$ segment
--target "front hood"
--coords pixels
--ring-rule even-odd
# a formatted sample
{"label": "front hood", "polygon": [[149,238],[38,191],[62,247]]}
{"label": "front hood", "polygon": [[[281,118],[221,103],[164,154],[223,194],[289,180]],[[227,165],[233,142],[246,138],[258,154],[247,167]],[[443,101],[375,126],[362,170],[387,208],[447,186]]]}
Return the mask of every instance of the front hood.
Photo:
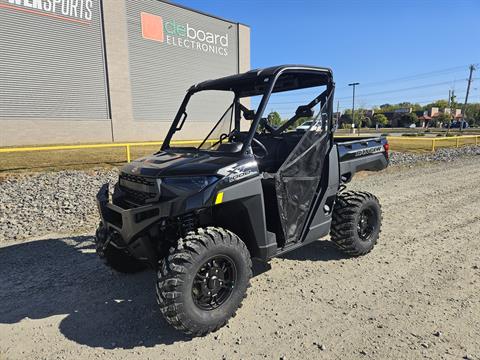
{"label": "front hood", "polygon": [[203,153],[173,152],[168,152],[162,151],[152,155],[138,159],[122,167],[121,171],[128,174],[137,175],[141,175],[150,177],[194,175],[214,175],[219,170],[231,164],[235,163],[239,159],[224,156],[218,157]]}

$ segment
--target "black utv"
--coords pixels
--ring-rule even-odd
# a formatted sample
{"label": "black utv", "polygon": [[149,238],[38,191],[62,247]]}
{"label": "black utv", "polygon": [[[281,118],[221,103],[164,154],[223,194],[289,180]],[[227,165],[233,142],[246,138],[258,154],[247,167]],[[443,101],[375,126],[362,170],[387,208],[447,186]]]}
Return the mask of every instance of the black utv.
{"label": "black utv", "polygon": [[[381,223],[381,209],[376,196],[366,192],[344,191],[345,185],[357,170],[383,170],[388,164],[388,145],[385,138],[345,138],[335,142],[332,112],[334,85],[331,69],[298,65],[284,65],[239,74],[196,84],[188,90],[159,152],[129,163],[121,169],[118,182],[112,192],[105,183],[96,197],[102,221],[96,233],[97,254],[112,268],[121,272],[134,272],[149,266],[157,270],[156,293],[160,309],[166,320],[177,329],[196,336],[206,334],[222,327],[236,312],[245,296],[252,273],[252,258],[265,261],[327,236],[351,257],[366,254],[374,247],[379,236]],[[294,116],[275,127],[264,114],[270,101],[275,95],[292,109]],[[229,99],[218,121],[204,117],[212,105],[203,95],[213,91],[216,100]],[[186,147],[174,139],[181,137],[197,138],[205,124],[211,124],[205,137],[197,146]],[[298,90],[310,100],[291,107]],[[295,131],[296,125],[311,120],[311,126],[304,132]],[[189,104],[197,97],[201,101],[191,109]],[[195,118],[194,109],[204,115]],[[190,132],[182,136],[182,131],[189,128]]]}

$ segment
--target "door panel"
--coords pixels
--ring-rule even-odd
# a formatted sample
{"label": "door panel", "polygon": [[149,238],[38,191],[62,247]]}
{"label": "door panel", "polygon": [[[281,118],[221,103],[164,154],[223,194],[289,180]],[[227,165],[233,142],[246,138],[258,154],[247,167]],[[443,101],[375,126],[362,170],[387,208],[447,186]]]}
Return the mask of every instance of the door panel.
{"label": "door panel", "polygon": [[275,175],[275,184],[276,188],[279,212],[283,231],[285,236],[286,244],[299,241],[306,221],[322,176],[322,171],[329,146],[329,137],[319,118],[305,134]]}

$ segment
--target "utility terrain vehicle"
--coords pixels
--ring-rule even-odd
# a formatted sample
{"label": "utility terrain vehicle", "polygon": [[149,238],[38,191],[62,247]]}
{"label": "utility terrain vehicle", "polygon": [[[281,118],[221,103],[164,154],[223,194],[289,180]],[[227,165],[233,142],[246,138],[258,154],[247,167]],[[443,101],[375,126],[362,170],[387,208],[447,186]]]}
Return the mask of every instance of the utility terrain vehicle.
{"label": "utility terrain vehicle", "polygon": [[[169,323],[177,329],[193,335],[203,335],[222,327],[241,305],[252,275],[252,257],[265,261],[327,236],[350,256],[366,255],[374,246],[380,233],[381,211],[377,197],[365,192],[342,191],[357,170],[380,170],[388,166],[388,145],[385,138],[347,138],[335,143],[332,110],[334,84],[331,69],[298,65],[284,65],[197,83],[188,90],[159,152],[132,162],[122,168],[113,192],[109,191],[108,184],[103,185],[97,196],[101,222],[96,234],[97,253],[113,269],[123,272],[135,272],[149,265],[157,270],[156,293],[161,312]],[[210,107],[201,96],[209,92],[215,92],[217,100],[226,93],[232,94],[227,108],[218,121],[212,122],[205,138],[197,147],[177,147],[174,138],[190,125],[197,131],[187,135],[192,139],[207,122],[192,120],[189,105],[193,98],[200,95],[200,111]],[[309,91],[319,87],[324,90],[311,95],[309,102],[299,104],[290,120],[277,127],[273,126],[263,114],[271,97],[278,93],[298,90]],[[311,126],[304,132],[295,131],[295,123],[311,120]],[[254,111],[250,109],[254,100],[258,105]]]}

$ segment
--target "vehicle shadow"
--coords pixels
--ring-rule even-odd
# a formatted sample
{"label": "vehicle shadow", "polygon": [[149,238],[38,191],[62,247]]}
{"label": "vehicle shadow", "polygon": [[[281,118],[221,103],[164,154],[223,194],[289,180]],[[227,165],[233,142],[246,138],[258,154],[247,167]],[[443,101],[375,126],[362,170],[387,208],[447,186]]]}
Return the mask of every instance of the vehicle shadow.
{"label": "vehicle shadow", "polygon": [[318,240],[292,251],[280,256],[280,258],[292,260],[297,260],[302,261],[306,260],[317,261],[325,261],[340,260],[349,258],[349,256],[343,253],[333,242],[325,240]]}
{"label": "vehicle shadow", "polygon": [[160,344],[188,341],[192,339],[176,331],[163,320],[156,304],[154,285],[154,273],[150,271],[132,275],[119,274],[107,268],[95,254],[91,237],[82,236],[78,237],[51,239],[28,242],[0,248],[0,324],[15,324],[26,318],[35,319],[43,319],[57,315],[65,315],[59,325],[60,332],[69,340],[88,346],[108,349],[119,348],[133,348],[137,346],[151,347]]}

